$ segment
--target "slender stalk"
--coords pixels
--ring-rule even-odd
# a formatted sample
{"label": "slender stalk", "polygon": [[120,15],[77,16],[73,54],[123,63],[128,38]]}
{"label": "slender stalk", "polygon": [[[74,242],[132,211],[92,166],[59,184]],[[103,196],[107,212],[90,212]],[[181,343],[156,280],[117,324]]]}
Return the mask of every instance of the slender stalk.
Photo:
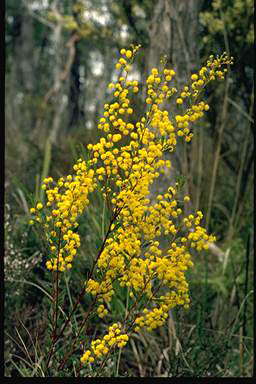
{"label": "slender stalk", "polygon": [[[250,233],[248,234],[246,251],[245,272],[245,276],[244,293],[244,297],[248,296],[247,295],[248,289],[248,282],[249,266],[249,262],[250,244]],[[246,331],[246,323],[247,319],[246,318],[247,306],[247,302],[246,300],[244,306],[243,319],[243,323],[242,328],[243,332],[243,336],[246,336],[247,332]]]}
{"label": "slender stalk", "polygon": [[82,330],[86,322],[91,314],[91,310],[95,304],[97,300],[97,295],[96,295],[93,302],[90,305],[87,311],[87,315],[83,321],[77,334],[71,346],[70,350],[66,352],[62,361],[60,365],[58,371],[62,370],[68,357],[73,353],[75,349],[75,345],[78,338],[79,337]]}
{"label": "slender stalk", "polygon": [[[184,193],[187,194],[191,195],[190,194],[191,191],[190,186],[191,179],[189,174],[190,174],[188,162],[187,146],[185,144],[183,147],[183,152],[182,171],[182,175],[185,175],[185,178]],[[184,208],[184,214],[187,215],[187,213],[188,209],[186,205]]]}
{"label": "slender stalk", "polygon": [[115,376],[118,377],[118,373],[119,369],[120,361],[122,349],[120,348],[119,350],[117,363],[116,372]]}
{"label": "slender stalk", "polygon": [[[251,97],[251,101],[250,106],[249,115],[247,115],[247,119],[252,123],[253,117],[252,119],[253,114],[254,98],[254,86],[252,92]],[[239,204],[237,208],[236,216],[234,219],[234,227],[236,228],[239,222],[239,220],[241,213],[243,209],[243,204]],[[245,152],[246,154],[249,148],[249,141],[248,139],[248,144],[246,149]],[[246,182],[245,185],[244,191],[245,191],[247,184]],[[252,154],[252,161],[253,159],[253,152]],[[239,112],[242,114],[243,111],[241,111]],[[249,131],[250,127],[250,125],[248,128]],[[243,171],[244,173],[244,170]]]}
{"label": "slender stalk", "polygon": [[[206,250],[205,255],[205,277],[204,288],[203,305],[203,313],[202,315],[203,319],[202,318],[203,322],[205,319],[204,317],[206,313],[207,302],[208,284],[208,254]],[[203,335],[205,334],[204,332]],[[202,334],[201,335],[202,337]]]}
{"label": "slender stalk", "polygon": [[[211,181],[209,197],[208,202],[208,206],[206,218],[206,229],[208,229],[213,201],[213,198],[215,186],[218,167],[220,157],[220,153],[222,138],[226,121],[228,104],[229,77],[229,73],[226,78],[225,87],[224,100],[223,105],[221,123],[218,136],[216,148],[214,159],[213,169]],[[227,32],[225,24],[225,20],[221,8],[220,9],[220,16],[223,22],[223,34],[225,46],[228,55],[230,51],[229,44]]]}
{"label": "slender stalk", "polygon": [[104,240],[105,223],[105,218],[106,202],[104,198],[103,205],[102,220],[102,239]]}
{"label": "slender stalk", "polygon": [[198,136],[198,156],[197,179],[196,197],[195,202],[195,210],[197,211],[199,208],[200,198],[202,183],[202,171],[203,151],[203,130],[201,129],[199,129]]}
{"label": "slender stalk", "polygon": [[61,230],[59,230],[58,247],[57,264],[56,281],[56,295],[55,318],[55,323],[54,336],[54,340],[56,337],[57,333],[57,329],[58,311],[58,303],[59,279],[59,262],[60,250],[60,246]]}
{"label": "slender stalk", "polygon": [[89,280],[93,274],[95,267],[96,266],[100,256],[102,253],[104,249],[106,242],[111,231],[111,227],[115,220],[119,214],[122,208],[118,208],[120,209],[117,209],[112,218],[110,221],[108,229],[102,244],[97,256],[93,264],[93,266],[90,272],[89,273],[87,280],[89,281]]}
{"label": "slender stalk", "polygon": [[[47,138],[45,145],[44,152],[44,156],[42,173],[41,178],[41,183],[42,185],[43,181],[47,176],[49,171],[51,160],[51,150],[52,144],[49,138]],[[42,201],[43,201],[44,195],[42,188],[39,193],[39,200]]]}
{"label": "slender stalk", "polygon": [[[62,337],[63,333],[70,321],[72,316],[85,293],[85,287],[83,287],[75,304],[71,312],[65,322],[58,336],[55,334],[54,342],[52,347],[50,351],[46,366],[48,369],[50,359],[52,355],[54,348],[54,346],[58,340]],[[104,249],[106,242],[107,239],[111,231],[111,227],[116,218],[120,212],[119,208],[114,214],[109,224],[108,230],[106,234],[103,242],[101,247],[95,260],[92,268],[88,276],[87,281],[89,281],[89,280],[93,274],[94,269],[100,256]],[[87,312],[87,316],[85,320],[83,322],[81,326],[77,336],[74,341],[71,348],[71,353],[73,352],[73,348],[78,337],[82,329],[90,314],[91,307],[95,304],[97,297],[98,296],[96,296],[93,303],[90,306]],[[68,356],[71,354],[67,353],[64,358],[60,366],[60,370],[61,369],[63,368]],[[58,273],[58,269],[57,267],[57,271]]]}
{"label": "slender stalk", "polygon": [[[60,244],[61,230],[59,230],[58,245],[57,265],[56,284],[56,290],[53,296],[53,307],[55,304],[55,309],[53,315],[53,324],[52,341],[52,345],[48,355],[48,358],[46,364],[46,370],[50,369],[49,368],[49,364],[52,356],[54,352],[55,346],[58,339],[57,332],[57,327],[58,307],[58,276],[59,268],[58,263],[59,265]],[[55,321],[55,325],[54,323]]]}
{"label": "slender stalk", "polygon": [[[130,287],[128,287],[127,292],[126,300],[125,317],[126,318],[128,313],[129,301]],[[122,349],[119,349],[117,364],[116,369],[116,377],[118,377],[118,374],[120,362],[121,357]]]}
{"label": "slender stalk", "polygon": [[245,139],[244,140],[243,145],[240,162],[237,179],[235,190],[235,197],[232,210],[231,216],[229,222],[229,228],[227,238],[229,240],[231,239],[233,232],[234,223],[235,219],[235,216],[237,212],[237,208],[239,200],[241,185],[243,171],[246,158],[247,151],[249,140],[250,132],[248,126],[246,133]]}
{"label": "slender stalk", "polygon": [[243,329],[242,325],[239,329],[239,354],[240,360],[239,358],[240,373],[240,377],[242,377],[244,373],[244,369],[243,358],[244,354],[243,339]]}
{"label": "slender stalk", "polygon": [[220,157],[220,152],[222,139],[227,115],[227,108],[228,102],[227,102],[229,86],[229,78],[228,75],[225,84],[225,89],[223,105],[221,121],[221,123],[219,131],[213,163],[213,168],[210,188],[208,201],[208,205],[206,217],[206,230],[207,228],[208,230],[211,213],[213,202],[214,191],[216,182],[217,173]]}

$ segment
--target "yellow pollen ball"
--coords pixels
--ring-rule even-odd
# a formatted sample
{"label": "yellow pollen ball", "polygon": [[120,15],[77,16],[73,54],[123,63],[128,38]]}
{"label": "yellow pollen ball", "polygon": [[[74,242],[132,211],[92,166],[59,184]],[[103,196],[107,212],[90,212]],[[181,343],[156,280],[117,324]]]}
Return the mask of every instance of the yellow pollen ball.
{"label": "yellow pollen ball", "polygon": [[126,56],[129,60],[132,56],[132,52],[129,50],[127,50],[126,52]]}
{"label": "yellow pollen ball", "polygon": [[197,74],[193,74],[191,77],[192,80],[195,81],[198,79],[198,75]]}

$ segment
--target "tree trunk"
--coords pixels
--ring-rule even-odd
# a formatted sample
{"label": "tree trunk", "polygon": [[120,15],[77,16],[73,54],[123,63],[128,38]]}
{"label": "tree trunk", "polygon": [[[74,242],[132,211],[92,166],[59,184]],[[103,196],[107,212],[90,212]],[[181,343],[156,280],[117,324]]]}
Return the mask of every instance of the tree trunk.
{"label": "tree trunk", "polygon": [[[151,68],[159,65],[159,61],[161,56],[165,55],[167,59],[167,66],[176,70],[176,83],[178,91],[189,79],[192,71],[198,67],[198,59],[199,57],[197,45],[198,25],[198,16],[201,4],[201,0],[160,0],[154,3],[154,6],[148,32],[149,36],[149,47],[147,67],[148,74]],[[187,145],[183,142],[179,145],[180,140],[178,140],[177,150],[175,154],[170,156],[176,170],[187,177],[187,181],[183,189],[185,193],[189,192],[191,181],[188,176],[192,173],[189,171],[190,161],[189,155],[187,152]],[[166,189],[166,186],[174,183],[175,176],[172,170],[164,175],[158,183],[156,193]],[[169,102],[165,104],[164,108],[170,112],[176,109],[175,96],[173,96]]]}
{"label": "tree trunk", "polygon": [[80,63],[81,51],[79,46],[79,42],[74,43],[75,53],[74,60],[73,62],[70,73],[70,81],[69,104],[69,117],[68,130],[70,130],[79,124],[80,119],[81,115],[80,102],[80,95],[81,91],[80,86],[80,72],[79,74],[80,67]]}

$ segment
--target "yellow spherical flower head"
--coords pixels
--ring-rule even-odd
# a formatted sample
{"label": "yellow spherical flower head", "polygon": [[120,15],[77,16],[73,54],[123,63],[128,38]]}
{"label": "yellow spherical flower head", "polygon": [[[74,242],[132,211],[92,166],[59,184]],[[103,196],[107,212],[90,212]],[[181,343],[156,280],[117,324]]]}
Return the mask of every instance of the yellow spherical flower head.
{"label": "yellow spherical flower head", "polygon": [[43,204],[40,202],[38,202],[36,206],[37,210],[41,210],[43,208]]}

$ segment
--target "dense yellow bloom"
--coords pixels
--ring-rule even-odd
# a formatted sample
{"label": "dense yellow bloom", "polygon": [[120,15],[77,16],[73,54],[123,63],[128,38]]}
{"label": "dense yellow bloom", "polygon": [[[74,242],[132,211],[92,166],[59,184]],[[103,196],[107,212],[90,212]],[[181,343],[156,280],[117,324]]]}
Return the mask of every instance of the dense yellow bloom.
{"label": "dense yellow bloom", "polygon": [[[45,178],[44,185],[47,201],[44,215],[43,204],[39,202],[30,212],[37,221],[47,222],[47,239],[49,243],[49,257],[45,266],[50,270],[66,271],[71,268],[80,244],[79,234],[75,232],[79,217],[89,203],[89,194],[98,188],[106,201],[110,211],[111,218],[103,247],[97,256],[94,273],[85,283],[85,293],[93,296],[97,307],[96,315],[102,319],[107,314],[113,297],[120,286],[128,288],[131,303],[137,310],[130,313],[130,326],[129,331],[116,324],[110,326],[105,336],[92,342],[81,358],[82,363],[93,363],[96,359],[106,356],[114,346],[120,348],[125,347],[131,331],[138,331],[143,327],[150,331],[162,325],[168,316],[169,309],[179,305],[187,308],[189,303],[189,289],[184,272],[192,265],[191,256],[191,249],[199,251],[207,249],[208,245],[215,240],[214,236],[207,234],[201,223],[203,215],[201,211],[185,216],[183,206],[191,200],[187,195],[180,201],[177,196],[177,187],[171,186],[157,196],[155,201],[150,200],[150,187],[166,168],[171,166],[171,162],[164,157],[165,152],[174,152],[179,136],[188,142],[192,139],[191,125],[205,114],[209,107],[207,103],[198,100],[201,91],[211,81],[216,78],[222,79],[225,72],[223,66],[233,62],[225,54],[216,58],[211,56],[205,66],[191,76],[192,84],[184,86],[176,100],[177,104],[186,104],[186,98],[192,98],[188,107],[184,106],[183,114],[174,113],[172,117],[161,106],[167,98],[178,92],[170,83],[175,77],[175,70],[166,68],[160,69],[153,68],[146,81],[146,108],[145,115],[135,121],[131,95],[139,90],[138,81],[128,80],[128,63],[132,63],[140,46],[132,46],[129,50],[121,49],[121,57],[115,67],[122,72],[116,83],[112,82],[108,86],[112,93],[112,102],[105,104],[103,116],[99,119],[98,128],[104,133],[97,143],[88,145],[89,161],[79,159],[73,167],[74,174],[62,177],[55,183],[52,178]],[[169,248],[163,253],[158,240],[161,236],[168,236]],[[144,308],[140,304],[142,297],[148,304]]]}

